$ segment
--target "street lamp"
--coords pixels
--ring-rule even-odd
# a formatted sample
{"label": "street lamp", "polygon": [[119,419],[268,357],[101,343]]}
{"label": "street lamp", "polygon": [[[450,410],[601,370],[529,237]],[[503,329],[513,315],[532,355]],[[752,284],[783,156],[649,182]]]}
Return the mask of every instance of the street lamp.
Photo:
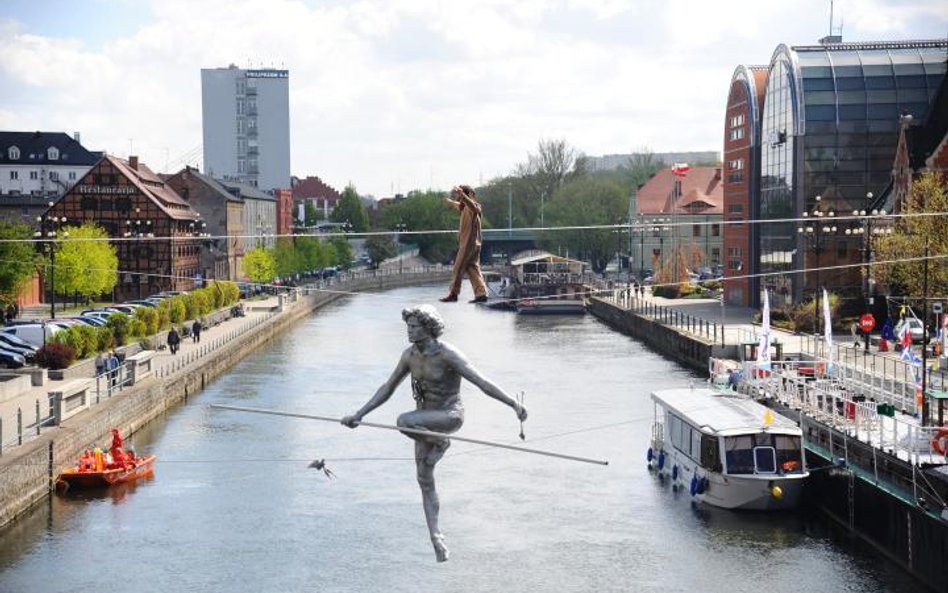
{"label": "street lamp", "polygon": [[[847,228],[844,233],[849,236],[862,237],[862,246],[861,250],[862,262],[866,268],[863,275],[862,292],[865,313],[870,313],[874,302],[874,285],[873,272],[874,252],[872,248],[872,238],[892,233],[892,226],[886,225],[873,226],[874,221],[886,218],[886,211],[875,209],[869,211],[869,207],[873,198],[872,192],[867,192],[865,199],[865,210],[853,210],[853,216],[861,218],[855,227]],[[864,335],[864,351],[869,352],[870,332],[866,331]]]}
{"label": "street lamp", "polygon": [[397,254],[399,266],[399,274],[403,273],[402,272],[402,268],[403,264],[402,260],[401,247],[399,233],[408,231],[408,228],[406,224],[402,222],[400,222],[395,225],[394,229],[395,235],[395,242],[397,250]]}
{"label": "street lamp", "polygon": [[820,332],[820,312],[819,308],[820,300],[820,255],[825,250],[827,236],[837,233],[837,227],[834,223],[835,211],[823,212],[821,208],[821,196],[817,195],[814,199],[816,203],[812,212],[808,214],[805,210],[802,214],[803,218],[811,218],[816,220],[808,221],[803,225],[798,227],[797,232],[804,240],[808,242],[815,255],[816,263],[816,292],[814,300],[814,333],[818,336]]}
{"label": "street lamp", "polygon": [[[654,237],[658,237],[660,246],[659,250],[658,259],[659,266],[663,266],[664,262],[664,233],[671,229],[669,226],[662,224],[666,222],[670,222],[671,219],[659,218],[652,221],[653,226],[649,227],[649,229],[652,233]],[[657,278],[658,272],[657,268],[652,271],[653,278]]]}
{"label": "street lamp", "polygon": [[126,230],[124,234],[125,238],[135,238],[135,246],[134,250],[135,268],[138,275],[137,288],[138,299],[142,299],[142,284],[145,279],[141,264],[142,257],[141,252],[141,239],[144,237],[154,237],[151,220],[142,220],[138,217],[140,214],[140,208],[135,209],[136,220],[126,220]]}
{"label": "street lamp", "polygon": [[[55,262],[56,246],[56,239],[61,236],[64,239],[68,237],[68,232],[61,230],[62,226],[66,224],[67,220],[65,216],[60,217],[44,215],[37,216],[37,222],[41,229],[33,234],[41,241],[40,245],[46,245],[50,255],[50,273],[51,305],[50,316],[55,320],[55,306],[56,302],[55,283],[55,274],[56,266]],[[53,202],[47,202],[50,209],[54,206]]]}

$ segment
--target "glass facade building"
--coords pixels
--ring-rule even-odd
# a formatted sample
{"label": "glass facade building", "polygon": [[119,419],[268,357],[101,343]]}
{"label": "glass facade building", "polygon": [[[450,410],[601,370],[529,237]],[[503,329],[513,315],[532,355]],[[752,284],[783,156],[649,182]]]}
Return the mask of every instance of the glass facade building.
{"label": "glass facade building", "polygon": [[793,271],[859,262],[862,248],[842,231],[853,220],[817,225],[814,233],[799,233],[795,219],[818,208],[827,218],[831,213],[849,215],[855,210],[883,207],[890,211],[892,206],[869,202],[868,195],[881,196],[890,181],[899,133],[899,116],[910,112],[916,122],[923,123],[947,69],[948,40],[884,43],[843,43],[809,46],[778,46],[771,60],[761,120],[760,182],[756,217],[764,222],[758,232],[754,273],[761,275],[759,289],[770,288],[773,302],[787,305],[811,294],[821,286],[844,294],[848,286],[858,292],[858,268],[845,273],[826,273],[821,280],[810,274],[798,274]]}

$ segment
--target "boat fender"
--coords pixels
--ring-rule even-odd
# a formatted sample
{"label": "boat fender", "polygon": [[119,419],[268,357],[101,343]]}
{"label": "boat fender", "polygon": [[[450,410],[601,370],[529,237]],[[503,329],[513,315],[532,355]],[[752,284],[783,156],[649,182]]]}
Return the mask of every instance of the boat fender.
{"label": "boat fender", "polygon": [[664,450],[663,450],[659,452],[657,466],[660,471],[664,468],[665,460],[665,454]]}
{"label": "boat fender", "polygon": [[646,456],[648,463],[649,461],[650,464],[654,457],[654,453],[652,448],[650,446],[647,451],[647,456]]}
{"label": "boat fender", "polygon": [[697,475],[693,475],[690,485],[690,495],[695,496],[699,493],[697,492],[698,486],[698,480]]}
{"label": "boat fender", "polygon": [[672,471],[672,477],[673,481],[677,481],[679,473],[678,465],[674,465]]}
{"label": "boat fender", "polygon": [[774,485],[770,490],[771,496],[776,500],[781,500],[783,496],[783,492],[781,486]]}
{"label": "boat fender", "polygon": [[941,455],[945,456],[948,449],[948,428],[942,428],[937,431],[931,442],[931,445],[934,450]]}
{"label": "boat fender", "polygon": [[708,481],[706,477],[703,477],[698,480],[696,489],[696,493],[699,495],[703,494],[706,490],[708,485]]}

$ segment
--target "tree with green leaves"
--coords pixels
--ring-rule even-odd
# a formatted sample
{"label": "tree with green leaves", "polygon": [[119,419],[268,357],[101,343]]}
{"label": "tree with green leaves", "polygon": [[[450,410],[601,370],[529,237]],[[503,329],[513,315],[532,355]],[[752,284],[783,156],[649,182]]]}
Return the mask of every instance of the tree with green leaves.
{"label": "tree with green leaves", "polygon": [[302,269],[300,255],[294,244],[294,239],[287,237],[282,237],[277,240],[272,252],[275,266],[276,276],[283,278],[294,275]]}
{"label": "tree with green leaves", "polygon": [[0,267],[0,301],[8,303],[15,302],[18,296],[27,282],[36,271],[37,255],[33,243],[29,242],[33,235],[33,231],[29,226],[0,221]]}
{"label": "tree with green leaves", "polygon": [[[587,177],[571,181],[558,190],[549,204],[548,217],[549,225],[560,227],[621,224],[625,218],[627,210],[626,196],[620,187],[614,183]],[[608,262],[616,252],[616,238],[611,228],[544,231],[540,237],[540,244],[550,252],[564,255],[568,253],[571,258],[589,261],[596,272],[603,272]]]}
{"label": "tree with green leaves", "polygon": [[90,299],[95,299],[101,295],[110,293],[117,282],[118,260],[116,247],[108,242],[109,237],[105,230],[92,223],[85,223],[80,226],[68,226],[63,228],[69,238],[58,240],[55,245],[56,252],[55,287],[58,295],[77,295]]}
{"label": "tree with green leaves", "polygon": [[265,284],[271,283],[275,277],[276,273],[276,264],[272,252],[263,247],[256,247],[244,253],[243,264],[244,272],[251,281],[256,283]]}
{"label": "tree with green leaves", "polygon": [[333,252],[331,263],[342,266],[348,269],[351,265],[354,254],[352,247],[344,237],[332,237],[329,243]]}
{"label": "tree with green leaves", "polygon": [[330,265],[335,252],[328,244],[314,237],[308,236],[299,236],[295,238],[301,271],[316,271]]}
{"label": "tree with green leaves", "polygon": [[365,240],[365,247],[371,262],[373,268],[378,268],[380,263],[387,259],[394,257],[398,254],[398,248],[392,236],[386,235],[374,235]]}
{"label": "tree with green leaves", "polygon": [[[948,251],[948,177],[939,172],[926,172],[914,180],[905,202],[901,207],[901,217],[897,219],[892,233],[870,236],[871,247],[875,254],[876,261],[893,263],[874,265],[875,281],[889,286],[891,294],[921,297],[925,294],[924,284],[926,279],[924,258],[927,246],[929,257],[927,275],[928,295],[943,295],[948,293],[948,264],[943,257]],[[939,216],[928,216],[938,212]]]}
{"label": "tree with green leaves", "polygon": [[348,222],[351,226],[351,230],[355,232],[366,232],[369,228],[369,222],[368,215],[354,186],[350,184],[346,187],[330,217],[331,222],[344,223]]}
{"label": "tree with green leaves", "polygon": [[312,200],[307,200],[304,204],[304,218],[305,216],[304,225],[307,227],[312,227],[325,218],[323,210],[316,208]]}
{"label": "tree with green leaves", "polygon": [[[380,212],[378,225],[380,229],[393,231],[397,228],[405,228],[411,231],[420,233],[411,235],[411,241],[418,245],[420,255],[433,262],[446,261],[457,247],[457,235],[452,233],[458,229],[459,215],[456,209],[448,207],[442,200],[447,195],[444,191],[423,191],[412,191],[405,198],[395,201]],[[428,230],[453,231],[427,234],[423,232]],[[485,228],[489,226],[485,221]]]}

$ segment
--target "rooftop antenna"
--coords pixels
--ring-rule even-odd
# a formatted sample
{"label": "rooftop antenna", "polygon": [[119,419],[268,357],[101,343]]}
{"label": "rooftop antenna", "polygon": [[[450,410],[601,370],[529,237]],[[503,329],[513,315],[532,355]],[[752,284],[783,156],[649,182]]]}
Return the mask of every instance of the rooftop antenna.
{"label": "rooftop antenna", "polygon": [[829,29],[828,35],[820,39],[819,42],[822,45],[842,43],[842,23],[836,32],[834,32],[834,0],[830,0],[830,6]]}

